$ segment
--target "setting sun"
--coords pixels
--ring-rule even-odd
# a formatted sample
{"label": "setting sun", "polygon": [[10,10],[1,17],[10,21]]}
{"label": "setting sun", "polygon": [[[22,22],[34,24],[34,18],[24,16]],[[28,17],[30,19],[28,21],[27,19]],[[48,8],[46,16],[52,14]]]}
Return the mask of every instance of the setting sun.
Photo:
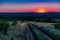
{"label": "setting sun", "polygon": [[40,9],[39,9],[36,11],[42,13],[46,12],[46,10],[42,8]]}

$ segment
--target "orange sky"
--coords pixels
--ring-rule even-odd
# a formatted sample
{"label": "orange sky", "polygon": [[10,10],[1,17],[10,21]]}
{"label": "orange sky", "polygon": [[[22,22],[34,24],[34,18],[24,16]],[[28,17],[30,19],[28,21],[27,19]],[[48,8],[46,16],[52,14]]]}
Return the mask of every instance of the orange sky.
{"label": "orange sky", "polygon": [[37,12],[39,10],[44,9],[46,13],[47,12],[60,12],[60,3],[31,3],[27,4],[14,4],[16,5],[12,4],[4,4],[0,5],[0,12]]}
{"label": "orange sky", "polygon": [[30,9],[23,9],[25,10],[21,9],[1,9],[0,12],[37,12],[39,10],[43,9],[47,12],[60,12],[60,8],[34,8]]}

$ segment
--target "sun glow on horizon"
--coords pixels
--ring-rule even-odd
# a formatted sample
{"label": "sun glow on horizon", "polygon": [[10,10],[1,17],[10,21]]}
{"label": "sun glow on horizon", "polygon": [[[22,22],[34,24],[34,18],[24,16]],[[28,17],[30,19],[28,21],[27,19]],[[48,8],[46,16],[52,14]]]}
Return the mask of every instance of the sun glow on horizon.
{"label": "sun glow on horizon", "polygon": [[48,12],[45,10],[47,9],[42,8],[40,9],[38,9],[37,12],[42,13]]}

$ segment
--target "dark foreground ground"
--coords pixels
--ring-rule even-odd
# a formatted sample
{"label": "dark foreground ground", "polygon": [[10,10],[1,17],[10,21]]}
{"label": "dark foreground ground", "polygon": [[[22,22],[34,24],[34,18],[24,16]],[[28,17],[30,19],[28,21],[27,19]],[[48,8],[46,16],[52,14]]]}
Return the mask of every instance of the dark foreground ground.
{"label": "dark foreground ground", "polygon": [[[44,13],[44,14],[41,14],[41,13],[32,13],[31,11],[30,13],[0,13],[0,40],[60,40],[60,13],[57,12],[55,13],[50,12],[50,13]],[[53,26],[51,26],[52,24],[48,26],[47,27],[48,23],[50,24],[50,23],[53,23]],[[45,25],[45,26],[42,26],[42,25]],[[37,24],[39,24],[39,26]],[[40,23],[37,22],[40,22]],[[43,23],[41,24],[41,23]],[[47,24],[46,24],[47,23]],[[46,24],[46,25],[45,24]]]}

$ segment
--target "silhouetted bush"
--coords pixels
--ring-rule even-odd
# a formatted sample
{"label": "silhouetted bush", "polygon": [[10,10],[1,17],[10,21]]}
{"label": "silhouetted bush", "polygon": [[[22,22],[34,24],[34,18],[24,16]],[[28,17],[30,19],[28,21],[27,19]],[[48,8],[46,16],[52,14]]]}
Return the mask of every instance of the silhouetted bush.
{"label": "silhouetted bush", "polygon": [[54,24],[54,25],[56,29],[60,29],[60,23],[56,23],[58,24]]}
{"label": "silhouetted bush", "polygon": [[8,22],[2,20],[1,22],[0,20],[0,32],[4,31],[2,32],[5,33],[6,33],[9,26]]}

